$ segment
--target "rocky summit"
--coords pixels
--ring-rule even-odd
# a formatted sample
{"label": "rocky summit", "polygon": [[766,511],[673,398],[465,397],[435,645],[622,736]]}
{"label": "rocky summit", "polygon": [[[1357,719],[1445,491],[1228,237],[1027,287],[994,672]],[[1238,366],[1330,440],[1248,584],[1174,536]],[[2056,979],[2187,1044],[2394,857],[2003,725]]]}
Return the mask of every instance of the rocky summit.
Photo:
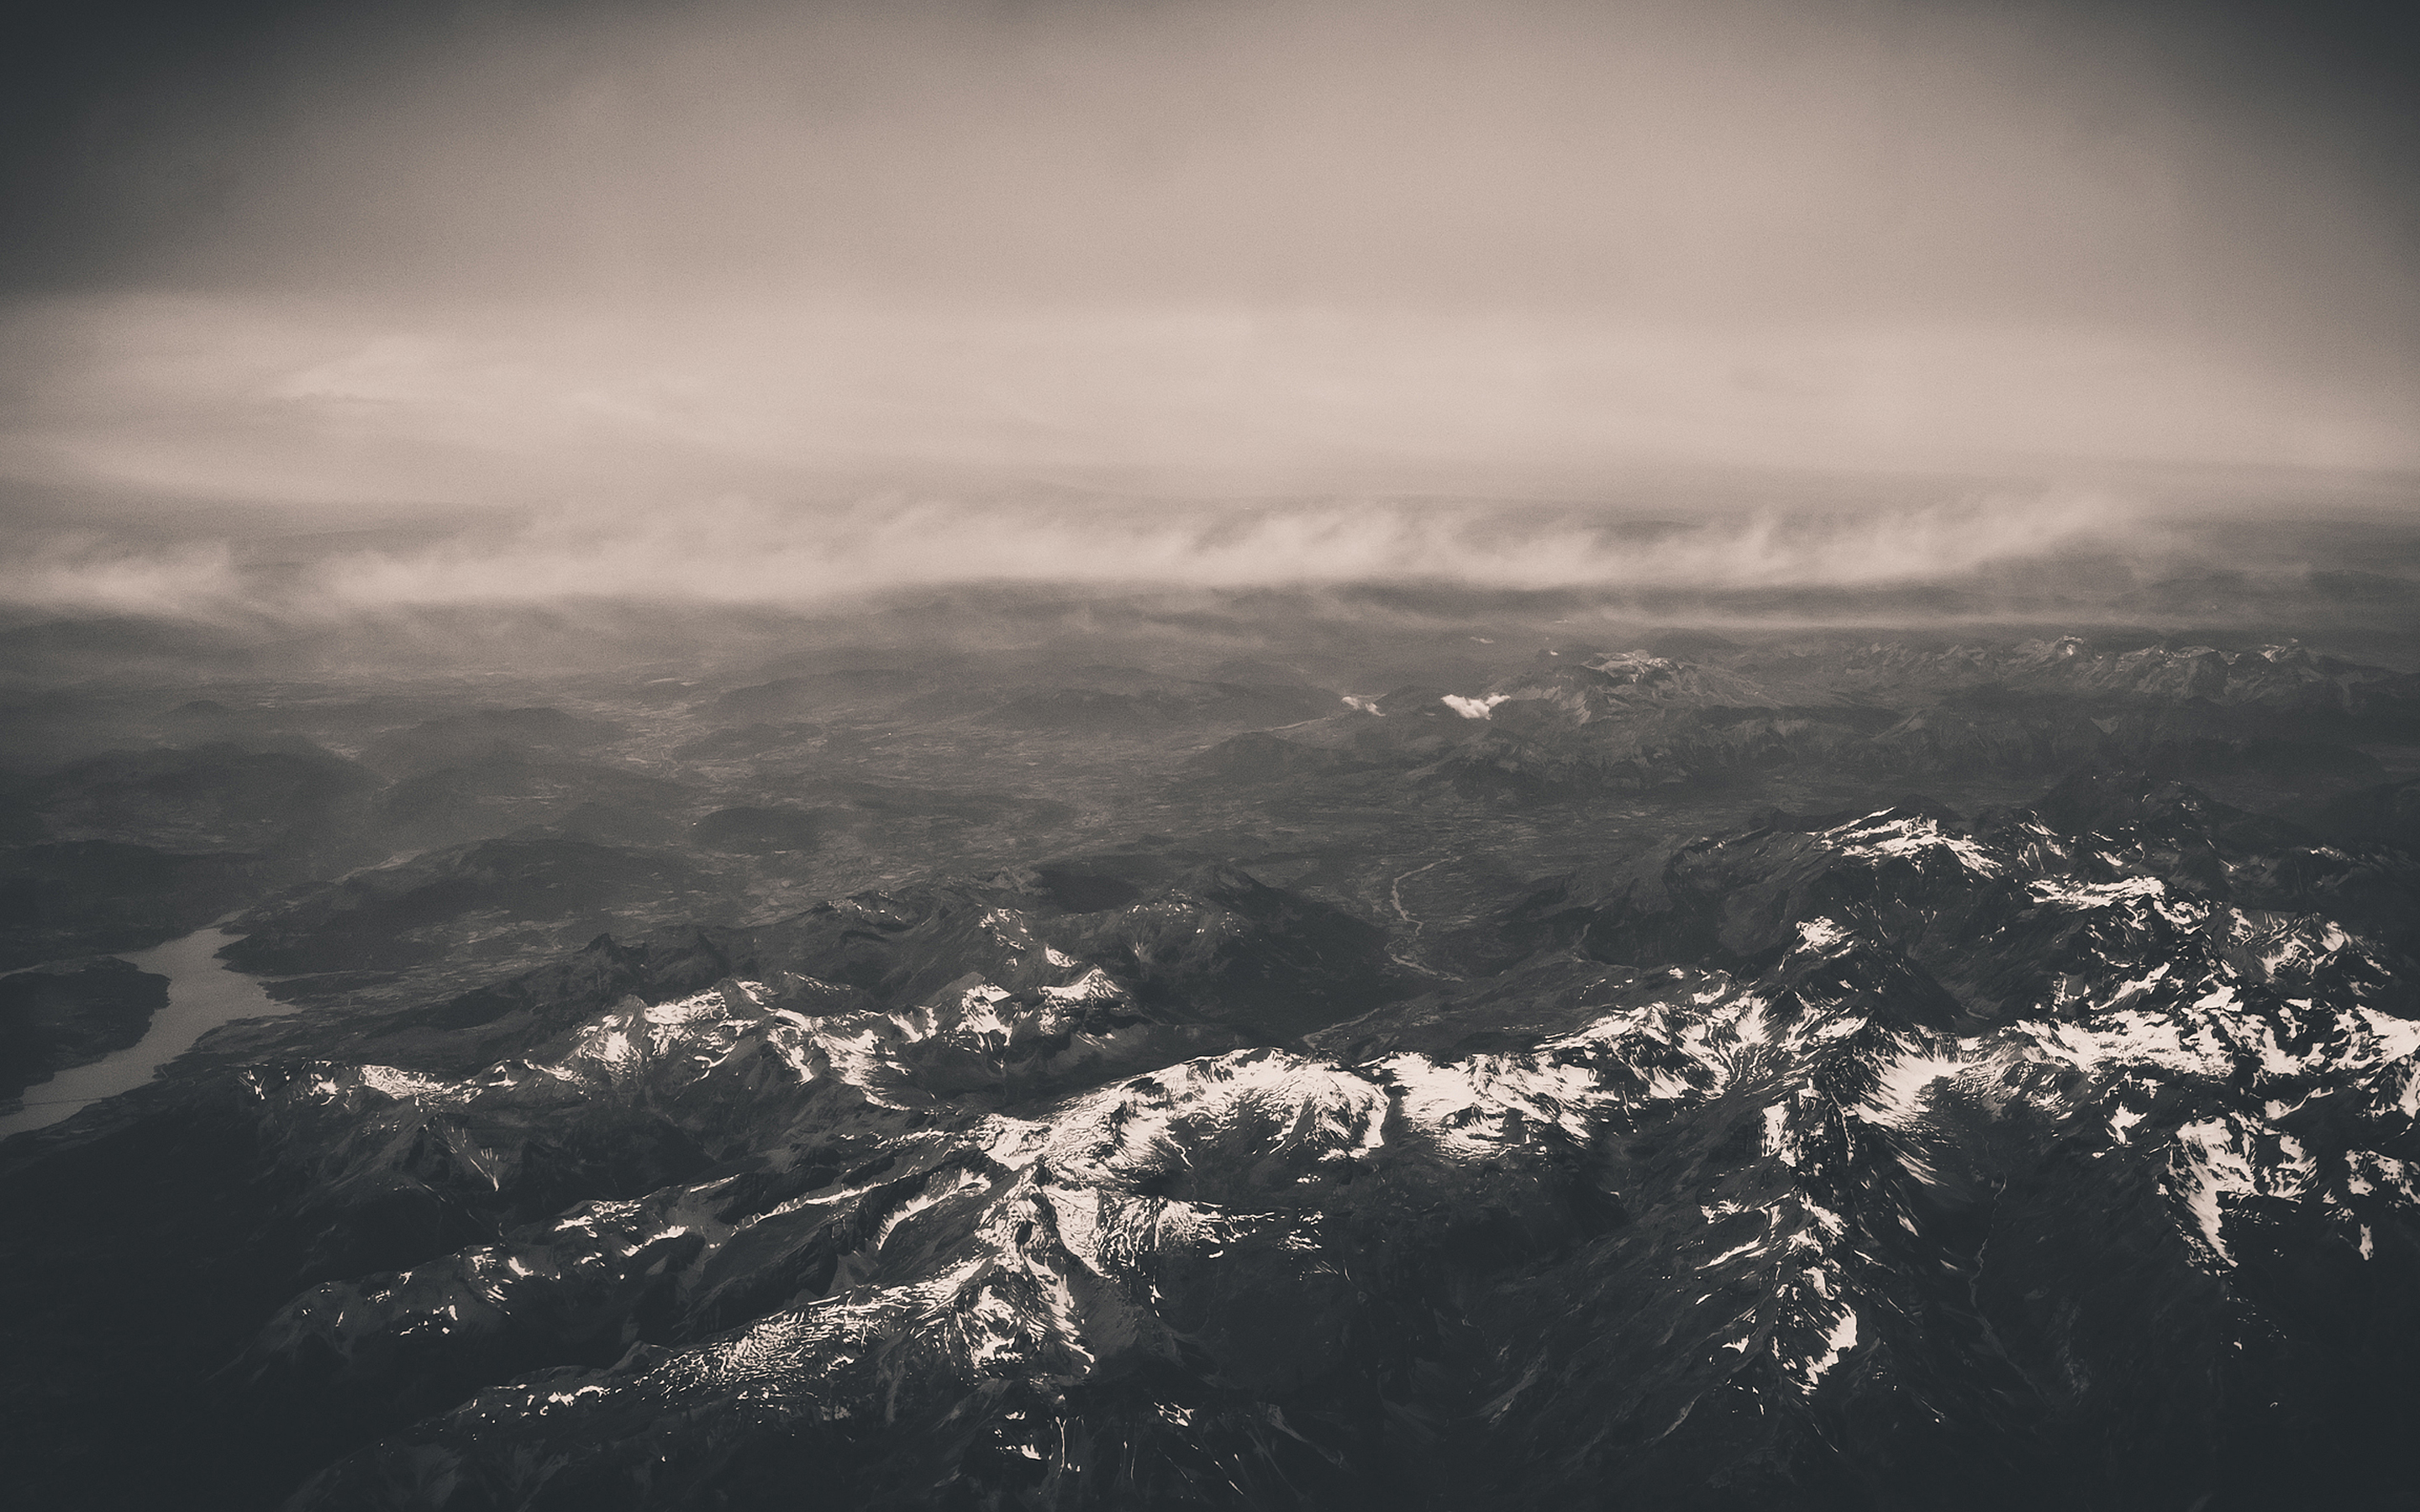
{"label": "rocky summit", "polygon": [[[1563,877],[1471,928],[1518,955],[1495,975],[1448,982],[1388,967],[1371,929],[1224,870],[1089,913],[1062,906],[1030,875],[848,900],[711,947],[678,991],[539,992],[515,1053],[459,1075],[330,1059],[227,1071],[181,1085],[107,1134],[17,1170],[18,1190],[208,1142],[230,1160],[213,1251],[177,1257],[187,1287],[288,1290],[209,1377],[218,1433],[267,1422],[311,1466],[295,1508],[755,1505],[813,1483],[818,1505],[1077,1506],[1595,1505],[1787,1506],[1984,1504],[2179,1505],[2291,1485],[2360,1505],[2401,1477],[2385,1447],[2420,1399],[2403,1362],[2420,1340],[2419,1011],[2408,964],[2348,907],[2375,858],[2277,840],[2185,785],[2093,775],[1981,820],[1904,807],[1702,838],[1623,872]],[[109,1249],[176,1242],[178,1208],[121,1213],[87,1242]],[[74,1288],[146,1265],[104,1253]]]}
{"label": "rocky summit", "polygon": [[396,673],[356,698],[258,680],[91,711],[107,743],[10,787],[23,1075],[0,1155],[8,1476],[42,1506],[355,1509],[1594,1509],[2275,1508],[2399,1502],[2402,1432],[2420,1400],[2420,872],[2408,824],[2420,680],[2287,640],[1674,633],[1607,644],[1490,604],[1372,640],[1236,609],[1214,658],[1184,655],[1209,611],[1185,604],[1171,632],[1079,624],[1025,650],[876,655],[855,643],[681,663],[696,675],[501,674],[477,689]]}
{"label": "rocky summit", "polygon": [[10,8],[0,101],[0,1502],[32,1512],[2312,1512],[2420,1505],[2407,1437],[2420,1418],[2420,0],[54,0]]}

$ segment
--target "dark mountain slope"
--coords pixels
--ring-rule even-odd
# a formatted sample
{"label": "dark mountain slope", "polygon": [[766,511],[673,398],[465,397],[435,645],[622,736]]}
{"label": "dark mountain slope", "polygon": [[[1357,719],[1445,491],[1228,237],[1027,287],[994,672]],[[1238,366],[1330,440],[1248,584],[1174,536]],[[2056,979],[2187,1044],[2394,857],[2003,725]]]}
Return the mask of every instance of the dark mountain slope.
{"label": "dark mountain slope", "polygon": [[[1404,996],[1366,925],[1221,869],[1118,893],[1079,870],[864,894],[753,929],[613,944],[447,1005],[427,1021],[511,1036],[490,1065],[449,1070],[329,1060],[184,1085],[0,1176],[0,1198],[28,1204],[179,1142],[214,1141],[222,1212],[115,1211],[15,1256],[77,1316],[124,1309],[93,1335],[96,1371],[160,1329],[144,1378],[187,1462],[291,1486],[299,1507],[788,1505],[802,1483],[845,1505],[1934,1507],[1947,1486],[1964,1505],[2219,1508],[2392,1499],[2403,1477],[2392,1427],[2420,1405],[2404,1362],[2420,1343],[2420,1197],[2408,1169],[2420,1064],[2409,962],[2324,909],[2298,835],[2160,779],[2099,772],[2011,813],[1969,821],[1922,803],[1704,840],[1556,884],[1496,926],[1530,957],[1512,973]],[[177,1233],[183,1298],[148,1291]],[[91,1244],[91,1276],[58,1269]]]}

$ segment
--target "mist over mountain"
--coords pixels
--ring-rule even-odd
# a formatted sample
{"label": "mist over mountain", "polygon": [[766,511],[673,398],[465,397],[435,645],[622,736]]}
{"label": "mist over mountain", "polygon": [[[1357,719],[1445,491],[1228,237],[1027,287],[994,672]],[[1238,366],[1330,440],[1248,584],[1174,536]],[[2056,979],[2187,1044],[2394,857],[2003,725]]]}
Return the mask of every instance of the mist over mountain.
{"label": "mist over mountain", "polygon": [[[1601,1506],[2257,1505],[2393,1494],[2420,1210],[2403,1172],[2420,1036],[2420,868],[2407,833],[2420,729],[2408,537],[2382,521],[2164,522],[1861,565],[1852,526],[1599,523],[1590,548],[1662,563],[1640,579],[1503,583],[1471,573],[1249,581],[928,581],[825,600],[540,594],[365,605],[263,577],[195,614],[31,619],[12,633],[4,998],[20,1090],[0,1151],[0,1200],[41,1217],[0,1240],[14,1308],[8,1473],[53,1504],[789,1506],[808,1481],[864,1506]],[[1473,539],[1571,548],[1574,511],[1457,508]],[[151,1033],[256,979],[154,1075]]]}
{"label": "mist over mountain", "polygon": [[442,645],[449,624],[535,625],[551,612],[609,625],[630,607],[652,627],[691,615],[701,641],[735,609],[814,620],[880,619],[923,588],[974,613],[1003,592],[1033,601],[1279,593],[1335,604],[1334,617],[1422,609],[1425,594],[1449,617],[1486,599],[1656,624],[2066,622],[2150,625],[2319,623],[2333,615],[2383,632],[2403,617],[2419,548],[2405,523],[2410,486],[2395,476],[2174,474],[2095,486],[1687,473],[1621,485],[1586,501],[1359,496],[1238,500],[1038,488],[775,502],[737,496],[643,509],[587,505],[467,517],[398,510],[385,528],[338,531],[312,512],[179,515],[174,501],[77,501],[26,511],[0,603],[21,639],[73,635],[37,625],[114,618],[194,621],[255,645],[385,627],[396,657],[471,654]]}
{"label": "mist over mountain", "polygon": [[727,1509],[1716,1512],[2244,1512],[2404,1504],[2420,1330],[2420,64],[2409,7],[1877,0],[424,2],[95,0],[28,10],[0,60],[0,1482],[25,1506],[366,1512]]}

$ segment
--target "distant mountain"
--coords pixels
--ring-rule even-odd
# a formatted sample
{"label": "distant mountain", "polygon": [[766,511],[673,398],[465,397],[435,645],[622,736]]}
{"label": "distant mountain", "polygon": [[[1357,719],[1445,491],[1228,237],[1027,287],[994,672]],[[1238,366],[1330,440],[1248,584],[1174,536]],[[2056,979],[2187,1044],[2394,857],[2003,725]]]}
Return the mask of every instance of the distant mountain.
{"label": "distant mountain", "polygon": [[744,806],[719,810],[706,815],[692,826],[691,837],[699,845],[710,849],[765,853],[814,849],[849,821],[845,812],[826,809]]}
{"label": "distant mountain", "polygon": [[622,767],[584,761],[531,760],[521,752],[499,748],[465,762],[404,778],[376,795],[372,807],[373,832],[387,851],[443,846],[502,835],[526,826],[579,823],[628,835],[670,839],[682,830],[677,819],[684,810],[694,811],[702,795],[675,781]]}
{"label": "distant mountain", "polygon": [[2254,714],[2322,718],[2333,729],[2362,729],[2383,733],[2420,730],[2420,675],[2364,665],[2291,645],[2269,645],[2230,652],[2203,645],[2152,645],[2126,651],[2102,650],[2084,638],[2070,636],[2001,646],[1962,646],[1928,651],[1894,641],[1830,657],[1806,672],[1836,676],[1845,686],[1951,687],[1992,685],[2084,699],[2159,705],[2200,703]]}
{"label": "distant mountain", "polygon": [[784,677],[767,683],[736,688],[719,696],[711,706],[712,715],[721,721],[754,723],[819,719],[861,703],[904,698],[923,686],[915,672],[894,668],[867,668]]}
{"label": "distant mountain", "polygon": [[2344,793],[2320,804],[2306,806],[2302,815],[2313,830],[2333,840],[2359,844],[2385,843],[2420,855],[2420,779],[2406,779]]}
{"label": "distant mountain", "polygon": [[1922,648],[1895,643],[1810,653],[1706,649],[1739,665],[1714,666],[1637,651],[1542,652],[1531,665],[1467,692],[1414,684],[1271,737],[1236,737],[1196,762],[1197,770],[1226,781],[1298,782],[1381,765],[1467,795],[1527,802],[1737,783],[1764,772],[1829,768],[1918,778],[1993,772],[2052,775],[2092,761],[2142,765],[2271,797],[2362,784],[2383,775],[2375,759],[2348,742],[2407,739],[2420,728],[2420,678],[2279,646],[2230,654],[2201,647],[2104,653],[2073,637],[2000,646]]}
{"label": "distant mountain", "polygon": [[244,936],[221,953],[242,969],[282,977],[318,972],[390,970],[465,948],[465,931],[483,937],[607,919],[617,907],[658,903],[668,895],[701,903],[712,885],[677,856],[542,833],[521,833],[417,856],[407,860],[356,872],[330,885],[308,887],[251,910],[236,922]]}
{"label": "distant mountain", "polygon": [[207,924],[289,874],[262,855],[244,853],[184,854],[121,842],[87,841],[26,845],[0,852],[0,970],[106,951],[135,950],[162,944]]}
{"label": "distant mountain", "polygon": [[364,764],[395,778],[505,758],[521,760],[572,757],[590,754],[623,734],[615,725],[546,707],[484,708],[429,720],[378,737],[362,755]]}
{"label": "distant mountain", "polygon": [[10,795],[36,815],[52,840],[138,842],[185,851],[295,851],[345,845],[349,837],[336,831],[357,825],[379,779],[361,766],[312,747],[258,750],[228,742],[194,747],[111,751],[9,783]]}
{"label": "distant mountain", "polygon": [[1206,726],[1270,726],[1290,724],[1329,714],[1338,706],[1334,696],[1295,684],[1252,685],[1122,676],[1095,679],[1112,686],[1059,687],[1018,694],[991,710],[988,719],[1016,729],[1142,733],[1173,727]]}

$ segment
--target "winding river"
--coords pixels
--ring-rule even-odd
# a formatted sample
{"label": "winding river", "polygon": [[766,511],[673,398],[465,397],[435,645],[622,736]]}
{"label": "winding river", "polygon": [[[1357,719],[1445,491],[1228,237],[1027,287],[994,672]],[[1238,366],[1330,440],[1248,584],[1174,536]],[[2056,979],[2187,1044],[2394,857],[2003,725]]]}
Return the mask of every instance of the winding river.
{"label": "winding river", "polygon": [[214,924],[150,949],[118,954],[143,971],[169,978],[168,1004],[154,1015],[138,1043],[26,1088],[23,1110],[0,1119],[0,1138],[61,1121],[92,1103],[139,1087],[217,1026],[237,1019],[279,1016],[294,1011],[292,1005],[278,1003],[265,995],[257,979],[231,969],[214,957],[230,937]]}

